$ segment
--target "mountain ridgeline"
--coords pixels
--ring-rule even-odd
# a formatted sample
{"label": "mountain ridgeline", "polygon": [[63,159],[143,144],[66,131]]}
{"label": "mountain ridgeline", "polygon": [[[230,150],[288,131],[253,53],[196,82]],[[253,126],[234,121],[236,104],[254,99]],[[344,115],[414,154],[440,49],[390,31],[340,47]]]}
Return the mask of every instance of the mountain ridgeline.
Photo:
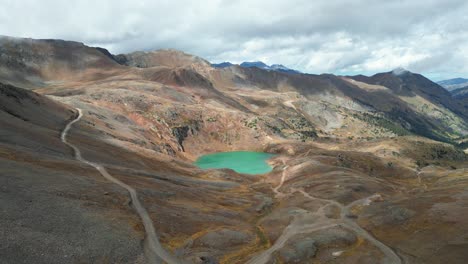
{"label": "mountain ridgeline", "polygon": [[462,78],[453,78],[455,79],[450,79],[437,82],[439,85],[445,88],[450,91],[452,91],[459,88],[468,87],[468,79]]}
{"label": "mountain ridgeline", "polygon": [[[58,82],[90,81],[101,82],[126,76],[143,81],[151,81],[167,85],[173,85],[195,89],[190,98],[197,93],[201,98],[214,100],[221,104],[245,113],[264,113],[275,121],[271,123],[265,120],[263,124],[267,134],[272,133],[284,137],[297,137],[305,139],[318,137],[337,138],[376,138],[394,135],[406,135],[415,134],[442,141],[454,142],[468,134],[468,109],[464,100],[454,97],[442,87],[419,74],[406,71],[381,73],[371,76],[337,76],[329,74],[316,75],[300,73],[280,65],[269,66],[261,62],[245,62],[238,66],[229,63],[211,64],[202,58],[174,50],[161,50],[150,52],[134,52],[129,54],[113,55],[104,49],[88,47],[80,43],[57,40],[45,40],[17,39],[2,37],[0,41],[2,54],[1,59],[1,82],[63,96],[63,90],[59,93],[51,92]],[[290,118],[273,116],[280,115],[280,108],[289,107],[299,121],[292,125]],[[291,97],[283,104],[278,105],[273,102],[275,93],[284,93]],[[271,97],[244,96],[247,91],[252,91],[252,95],[259,93],[270,93]],[[269,109],[277,113],[272,116],[261,109]],[[363,123],[367,126],[353,127],[353,123]],[[294,136],[284,132],[288,129],[294,130]],[[307,131],[301,131],[302,127]]]}
{"label": "mountain ridgeline", "polygon": [[[270,66],[260,61],[256,61],[254,62],[243,62],[238,66],[245,68],[253,68],[253,67],[269,71],[273,71],[282,72],[293,74],[301,74],[301,72],[287,67],[283,65],[279,64],[274,64],[270,65]],[[214,67],[217,68],[223,68],[230,67],[236,65],[229,62],[224,62],[220,63],[214,63],[210,65]]]}

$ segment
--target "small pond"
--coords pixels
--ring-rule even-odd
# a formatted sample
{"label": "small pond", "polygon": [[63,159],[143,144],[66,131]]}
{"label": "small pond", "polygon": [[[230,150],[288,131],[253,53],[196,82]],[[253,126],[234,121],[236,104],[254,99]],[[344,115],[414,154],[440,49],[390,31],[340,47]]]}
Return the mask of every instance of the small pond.
{"label": "small pond", "polygon": [[239,173],[250,174],[263,174],[271,171],[272,167],[265,161],[275,155],[273,154],[260,152],[242,151],[235,151],[233,152],[221,152],[204,155],[198,158],[194,164],[203,169],[213,169],[228,168],[233,170]]}

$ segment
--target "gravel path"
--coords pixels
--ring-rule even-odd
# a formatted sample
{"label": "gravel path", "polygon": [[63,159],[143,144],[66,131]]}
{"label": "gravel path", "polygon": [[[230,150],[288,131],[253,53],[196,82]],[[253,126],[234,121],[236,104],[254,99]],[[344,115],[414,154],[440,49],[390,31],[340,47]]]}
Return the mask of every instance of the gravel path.
{"label": "gravel path", "polygon": [[73,124],[79,121],[83,115],[81,109],[77,108],[78,112],[78,116],[73,120],[67,124],[61,135],[62,142],[70,147],[74,150],[74,155],[77,160],[93,167],[100,172],[100,174],[108,180],[118,185],[127,190],[130,195],[133,206],[143,222],[146,234],[146,239],[145,244],[146,248],[145,253],[147,258],[150,263],[162,263],[164,262],[169,264],[186,263],[173,256],[163,248],[159,240],[150,217],[148,213],[139,200],[135,189],[110,175],[102,165],[88,161],[82,157],[80,149],[67,141],[66,137]]}
{"label": "gravel path", "polygon": [[[296,216],[292,222],[285,228],[280,236],[271,247],[255,256],[246,263],[249,264],[263,264],[268,262],[274,252],[282,248],[291,237],[297,234],[310,233],[317,231],[339,226],[354,232],[355,234],[364,238],[380,250],[386,256],[382,263],[387,264],[401,264],[402,262],[399,256],[390,248],[363,229],[358,224],[348,217],[351,208],[355,206],[364,206],[368,205],[374,201],[382,198],[378,193],[365,198],[357,200],[345,206],[333,200],[319,198],[312,196],[303,190],[291,188],[290,192],[286,194],[278,191],[283,185],[287,176],[287,172],[288,166],[284,166],[280,182],[273,190],[277,198],[281,198],[299,192],[306,198],[324,203],[316,212],[307,212],[307,214],[312,214],[316,216],[314,223],[310,224],[300,221],[300,217]],[[331,205],[337,206],[340,210],[340,219],[334,219],[326,218],[324,208]]]}

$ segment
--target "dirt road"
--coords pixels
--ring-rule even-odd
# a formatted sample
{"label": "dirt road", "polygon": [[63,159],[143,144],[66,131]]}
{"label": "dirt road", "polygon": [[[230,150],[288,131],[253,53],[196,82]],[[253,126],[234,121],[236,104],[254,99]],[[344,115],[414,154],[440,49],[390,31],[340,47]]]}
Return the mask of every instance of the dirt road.
{"label": "dirt road", "polygon": [[81,109],[77,109],[78,115],[75,119],[68,123],[61,134],[61,138],[62,142],[70,147],[74,150],[74,155],[77,160],[93,167],[100,172],[100,174],[108,180],[118,185],[127,190],[130,195],[133,206],[143,223],[146,232],[145,251],[145,255],[150,263],[166,263],[170,264],[185,263],[173,256],[167,251],[161,245],[155,230],[151,219],[148,213],[139,200],[135,189],[110,175],[102,165],[88,161],[82,157],[81,152],[77,146],[68,142],[66,138],[68,133],[73,125],[81,119],[83,115]]}
{"label": "dirt road", "polygon": [[[301,189],[297,189],[291,188],[288,193],[283,193],[279,191],[287,178],[288,167],[283,160],[284,166],[280,182],[273,190],[276,198],[283,198],[294,194],[295,193],[300,193],[308,199],[324,203],[321,207],[314,212],[305,211],[300,214],[295,216],[294,220],[285,228],[280,236],[271,247],[255,256],[246,263],[251,264],[263,264],[268,262],[274,252],[282,248],[291,237],[298,234],[310,233],[338,226],[349,230],[360,236],[368,241],[380,250],[386,256],[382,263],[387,264],[402,264],[400,257],[390,248],[367,232],[349,217],[351,208],[355,206],[365,206],[382,197],[378,193],[365,198],[357,200],[345,206],[333,200],[319,198],[311,195]],[[324,209],[331,205],[338,207],[340,211],[340,219],[331,219],[326,217]],[[313,215],[314,222],[310,223],[304,219],[310,219]],[[307,218],[303,219],[303,216],[307,216]]]}

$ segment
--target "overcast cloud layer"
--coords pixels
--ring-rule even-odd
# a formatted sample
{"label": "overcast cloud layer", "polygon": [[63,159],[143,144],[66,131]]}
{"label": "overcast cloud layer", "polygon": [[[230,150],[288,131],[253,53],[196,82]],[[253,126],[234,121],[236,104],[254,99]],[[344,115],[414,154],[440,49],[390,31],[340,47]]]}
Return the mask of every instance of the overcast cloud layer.
{"label": "overcast cloud layer", "polygon": [[176,1],[161,0],[149,1],[140,0],[64,1],[44,0],[38,1],[0,0],[0,34],[19,37],[52,38],[81,41],[89,45],[106,47],[113,53],[123,53],[139,50],[153,50],[163,48],[174,48],[198,55],[212,62],[230,61],[236,63],[244,61],[261,60],[269,64],[278,63],[309,73],[368,74],[385,71],[401,66],[415,72],[420,72],[435,80],[456,77],[468,77],[468,2],[464,0],[404,0],[386,1],[364,0],[345,1],[325,0],[300,0],[276,1],[252,0],[248,1],[222,0]]}

